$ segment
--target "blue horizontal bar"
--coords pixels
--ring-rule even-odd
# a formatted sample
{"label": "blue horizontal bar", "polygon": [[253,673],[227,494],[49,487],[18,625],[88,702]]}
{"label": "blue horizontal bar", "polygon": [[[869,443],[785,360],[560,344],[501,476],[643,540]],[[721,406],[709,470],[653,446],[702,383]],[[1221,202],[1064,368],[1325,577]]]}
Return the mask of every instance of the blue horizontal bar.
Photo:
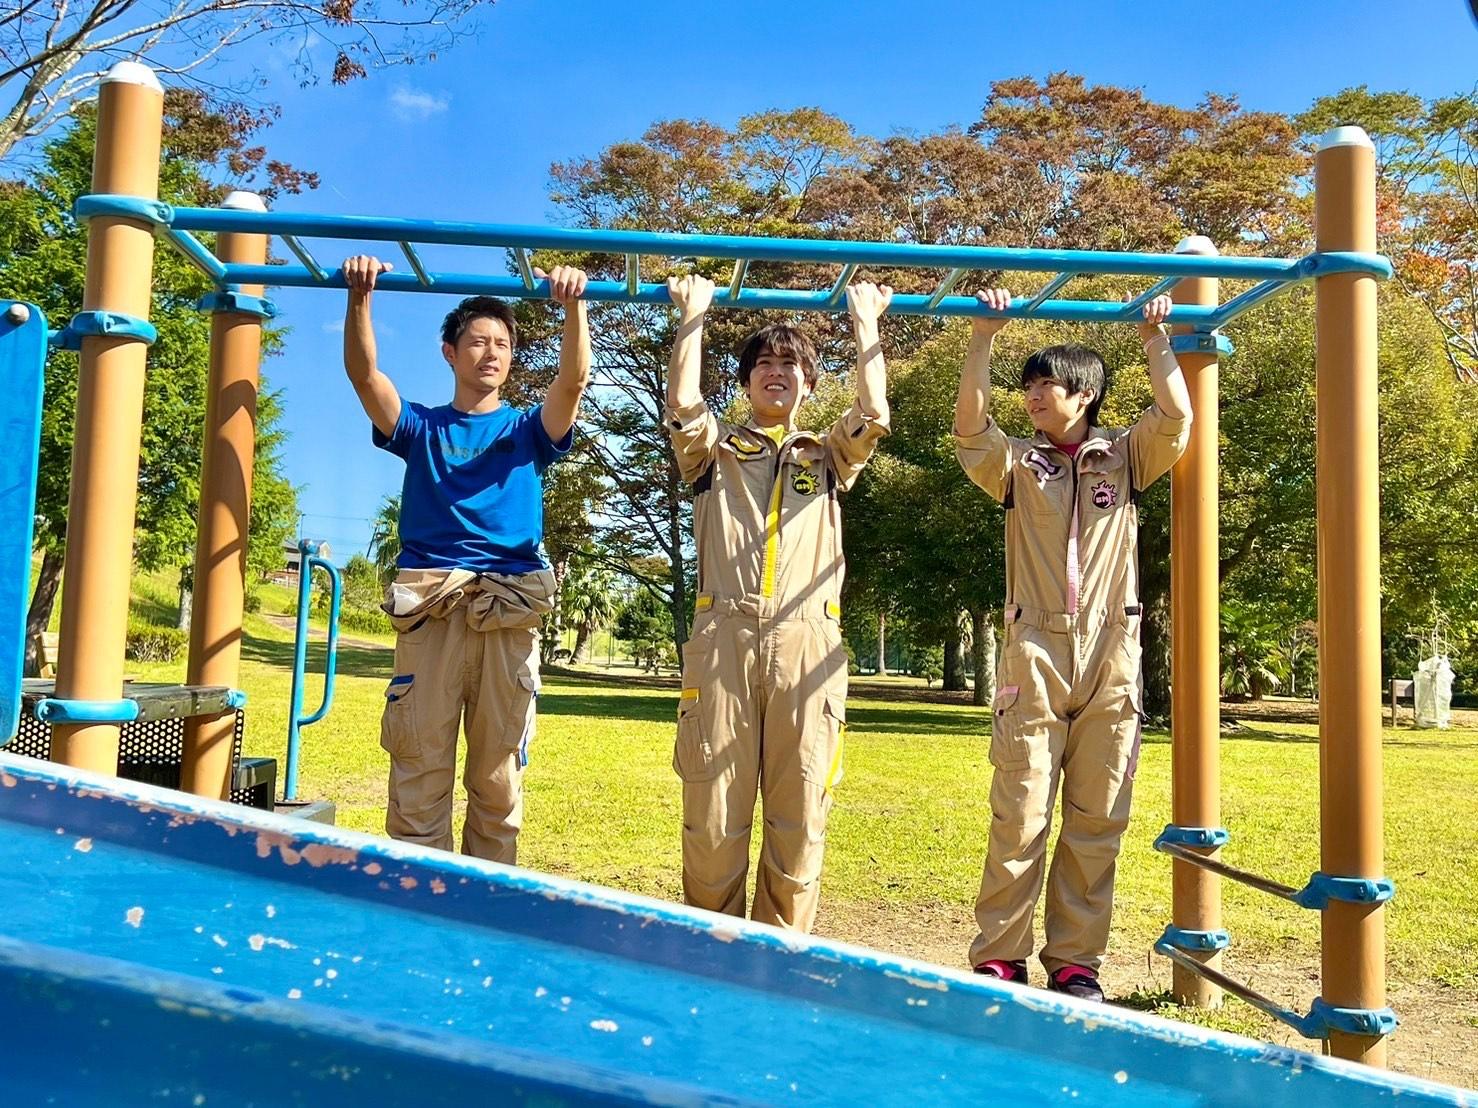
{"label": "blue horizontal bar", "polygon": [[[949,296],[930,310],[930,294],[895,294],[887,313],[893,315],[987,316],[1087,322],[1119,322],[1123,307],[1122,302],[1048,301],[1029,311],[1022,301],[1002,312],[992,312],[973,297]],[[737,297],[718,300],[723,307],[762,310],[845,312],[844,302],[833,302],[831,289],[816,291],[746,288]],[[460,295],[479,294],[549,300],[549,282],[539,279],[530,289],[520,278],[508,276],[433,273],[435,291]],[[302,268],[286,266],[254,266],[228,265],[228,280],[234,283],[255,283],[284,287],[346,287],[341,274],[335,273],[322,283]],[[590,281],[582,298],[592,301],[658,304],[671,303],[666,284],[642,284],[634,297],[628,291],[625,281]],[[1205,327],[1215,309],[1206,306],[1176,305],[1169,318],[1169,322]],[[392,273],[377,278],[376,289],[388,291],[425,291],[413,275]]]}
{"label": "blue horizontal bar", "polygon": [[178,251],[199,268],[214,282],[222,284],[224,277],[224,266],[215,255],[189,233],[176,228],[170,228],[166,233],[168,240]]}
{"label": "blue horizontal bar", "polygon": [[1268,280],[1258,284],[1219,306],[1216,311],[1216,326],[1219,327],[1266,299],[1279,293],[1287,287],[1287,281]]}
{"label": "blue horizontal bar", "polygon": [[[1053,272],[1246,279],[1302,279],[1311,275],[1303,259],[1083,251],[909,243],[873,243],[842,240],[706,235],[351,216],[319,215],[198,208],[175,208],[172,226],[199,231],[236,231],[321,238],[574,251],[768,261]],[[1350,254],[1320,272],[1368,272],[1383,277],[1390,265],[1377,255]]]}
{"label": "blue horizontal bar", "polygon": [[33,710],[36,719],[52,724],[67,723],[120,723],[134,721],[139,715],[139,705],[134,699],[94,700],[54,698],[43,698],[36,703]]}

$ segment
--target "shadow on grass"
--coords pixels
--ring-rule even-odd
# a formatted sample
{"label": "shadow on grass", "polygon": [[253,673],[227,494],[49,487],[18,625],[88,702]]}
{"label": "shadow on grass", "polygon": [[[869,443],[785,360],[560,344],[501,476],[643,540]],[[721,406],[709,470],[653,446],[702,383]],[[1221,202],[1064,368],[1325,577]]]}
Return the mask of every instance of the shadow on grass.
{"label": "shadow on grass", "polygon": [[[389,647],[377,648],[340,646],[337,653],[337,673],[342,676],[388,679],[393,670],[393,650]],[[294,660],[294,643],[259,638],[245,633],[242,642],[242,659],[266,664],[291,672]],[[322,642],[310,644],[307,660],[307,669],[310,676],[323,673],[325,651]]]}

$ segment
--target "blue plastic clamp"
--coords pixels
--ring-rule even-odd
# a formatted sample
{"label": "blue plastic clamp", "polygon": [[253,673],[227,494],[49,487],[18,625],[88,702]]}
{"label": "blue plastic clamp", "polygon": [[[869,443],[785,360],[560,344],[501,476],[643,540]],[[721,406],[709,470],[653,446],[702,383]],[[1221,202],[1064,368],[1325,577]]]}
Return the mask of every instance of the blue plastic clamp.
{"label": "blue plastic clamp", "polygon": [[1332,900],[1357,904],[1376,904],[1391,900],[1395,894],[1394,881],[1388,878],[1366,878],[1336,877],[1317,871],[1294,900],[1302,907],[1317,910],[1324,910]]}
{"label": "blue plastic clamp", "polygon": [[76,220],[85,221],[95,216],[118,216],[138,219],[153,224],[157,227],[170,225],[174,218],[174,208],[166,202],[134,196],[110,194],[96,194],[79,197],[74,204],[73,212]]}
{"label": "blue plastic clamp", "polygon": [[81,339],[86,336],[124,337],[137,339],[151,345],[157,340],[157,329],[146,320],[123,313],[104,311],[86,311],[75,314],[65,327],[48,335],[51,346],[74,351],[81,350]]}
{"label": "blue plastic clamp", "polygon": [[1163,844],[1167,844],[1196,847],[1218,847],[1228,844],[1230,837],[1229,831],[1224,828],[1187,827],[1168,824],[1154,843],[1156,850]]}
{"label": "blue plastic clamp", "polygon": [[1329,1030],[1367,1036],[1385,1036],[1395,1032],[1400,1020],[1391,1008],[1371,1009],[1343,1008],[1330,1005],[1321,998],[1314,998],[1308,1017],[1309,1023],[1316,1033],[1308,1036],[1312,1038],[1327,1038]]}
{"label": "blue plastic clamp", "polygon": [[37,702],[34,711],[36,719],[52,724],[63,723],[122,723],[134,721],[139,715],[139,704],[134,700],[128,699],[108,700],[92,700],[45,698]]}
{"label": "blue plastic clamp", "polygon": [[1171,350],[1176,353],[1215,353],[1221,356],[1229,356],[1234,352],[1235,348],[1230,339],[1220,333],[1198,333],[1179,334],[1171,336]]}
{"label": "blue plastic clamp", "polygon": [[1301,276],[1306,278],[1343,273],[1352,273],[1372,276],[1382,280],[1389,279],[1395,272],[1389,259],[1377,253],[1352,251],[1327,251],[1308,255],[1300,260],[1298,268]]}
{"label": "blue plastic clamp", "polygon": [[228,312],[255,316],[262,319],[274,318],[277,313],[277,308],[274,302],[266,298],[248,295],[232,289],[205,294],[196,305],[201,310],[217,312]]}
{"label": "blue plastic clamp", "polygon": [[1229,934],[1226,930],[1207,931],[1183,929],[1169,923],[1155,945],[1167,945],[1181,950],[1204,951],[1227,949],[1231,942]]}
{"label": "blue plastic clamp", "polygon": [[237,689],[229,689],[226,695],[225,701],[227,709],[239,710],[245,707],[248,699],[247,695],[244,691]]}

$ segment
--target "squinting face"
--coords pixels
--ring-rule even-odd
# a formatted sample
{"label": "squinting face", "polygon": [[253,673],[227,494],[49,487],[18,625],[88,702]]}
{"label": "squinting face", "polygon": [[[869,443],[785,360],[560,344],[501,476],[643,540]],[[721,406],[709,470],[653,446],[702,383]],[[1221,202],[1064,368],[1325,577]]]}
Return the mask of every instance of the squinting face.
{"label": "squinting face", "polygon": [[793,414],[811,390],[802,367],[794,357],[766,351],[760,355],[751,371],[747,388],[753,410],[757,416],[783,419]]}
{"label": "squinting face", "polygon": [[513,354],[512,343],[507,328],[501,320],[489,317],[477,317],[467,326],[454,347],[444,343],[443,352],[459,383],[478,392],[491,392],[501,387],[508,375]]}
{"label": "squinting face", "polygon": [[1072,392],[1061,382],[1053,378],[1042,377],[1033,380],[1026,386],[1026,406],[1034,427],[1050,436],[1059,437],[1082,417],[1095,397],[1091,391]]}

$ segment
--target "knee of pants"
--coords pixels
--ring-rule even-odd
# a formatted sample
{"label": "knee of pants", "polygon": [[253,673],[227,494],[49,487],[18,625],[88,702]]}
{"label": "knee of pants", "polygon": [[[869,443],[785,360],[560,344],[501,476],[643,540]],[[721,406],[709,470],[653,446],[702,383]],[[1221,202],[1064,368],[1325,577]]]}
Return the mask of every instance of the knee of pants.
{"label": "knee of pants", "polygon": [[1107,814],[1082,809],[1069,798],[1064,798],[1061,836],[1064,841],[1070,841],[1077,852],[1081,853],[1085,847],[1102,849],[1116,854],[1123,835],[1128,825],[1127,805],[1122,806],[1124,811],[1112,811]]}
{"label": "knee of pants", "polygon": [[831,793],[819,784],[804,780],[802,790],[792,798],[801,801],[793,811],[775,802],[771,797],[765,797],[764,843],[763,861],[770,868],[803,885],[817,879],[821,871],[827,821],[832,801]]}

